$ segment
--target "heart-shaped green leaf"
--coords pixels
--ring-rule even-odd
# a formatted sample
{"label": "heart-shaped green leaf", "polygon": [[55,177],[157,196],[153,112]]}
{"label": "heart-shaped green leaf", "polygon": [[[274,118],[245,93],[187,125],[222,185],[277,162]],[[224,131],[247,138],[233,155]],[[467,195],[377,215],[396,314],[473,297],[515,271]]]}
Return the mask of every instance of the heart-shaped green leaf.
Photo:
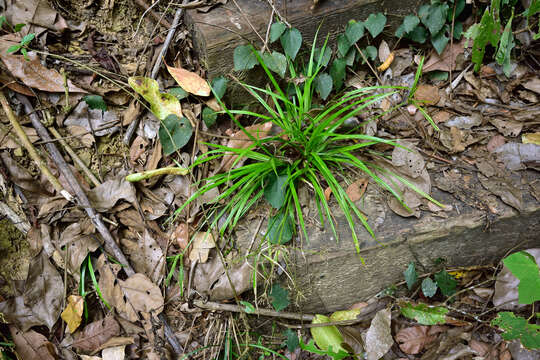
{"label": "heart-shaped green leaf", "polygon": [[418,24],[407,36],[408,38],[418,43],[422,44],[426,42],[428,36],[428,32],[423,26],[419,25]]}
{"label": "heart-shaped green leaf", "polygon": [[431,40],[432,44],[439,55],[442,53],[448,43],[449,39],[446,35],[445,33],[445,29],[442,29],[440,32],[435,35],[432,35],[432,36]]}
{"label": "heart-shaped green leaf", "polygon": [[373,38],[380,34],[383,30],[387,20],[385,15],[381,13],[376,13],[378,14],[371,13],[364,23],[365,26]]}
{"label": "heart-shaped green leaf", "polygon": [[420,19],[415,15],[406,15],[403,21],[403,25],[405,33],[409,33],[420,23]]}
{"label": "heart-shaped green leaf", "polygon": [[208,107],[205,107],[202,112],[202,117],[204,122],[207,127],[211,127],[216,121],[217,117],[217,113],[215,111]]}
{"label": "heart-shaped green leaf", "polygon": [[350,44],[355,44],[358,40],[362,38],[364,34],[364,23],[362,22],[358,22],[354,20],[350,20],[347,25],[345,32],[346,37],[348,38]]}
{"label": "heart-shaped green leaf", "polygon": [[314,52],[314,56],[313,58],[315,63],[318,63],[320,67],[326,67],[331,59],[332,51],[329,46],[326,46],[324,52],[321,59],[321,48],[315,48]]}
{"label": "heart-shaped green leaf", "polygon": [[180,118],[174,114],[170,114],[162,121],[159,130],[159,137],[165,154],[169,155],[187,144],[191,137],[193,129],[188,119],[184,117]]}
{"label": "heart-shaped green leaf", "polygon": [[332,89],[333,85],[333,81],[331,76],[326,73],[323,72],[318,74],[316,79],[315,80],[315,87],[317,92],[321,98],[321,99],[326,100]]}
{"label": "heart-shaped green leaf", "polygon": [[218,99],[221,99],[224,95],[226,91],[228,82],[228,79],[223,76],[219,76],[219,77],[214,78],[211,83],[211,86],[215,95]]}
{"label": "heart-shaped green leaf", "polygon": [[338,90],[342,87],[344,79],[345,79],[346,61],[345,59],[335,59],[332,64],[330,70],[330,75],[332,78],[335,89]]}
{"label": "heart-shaped green leaf", "polygon": [[253,49],[250,45],[242,45],[237,47],[236,47],[233,54],[234,68],[236,71],[240,71],[252,69],[256,65],[259,63]]}
{"label": "heart-shaped green leaf", "polygon": [[280,38],[287,28],[287,27],[284,23],[280,22],[276,22],[271,25],[270,32],[270,42],[274,42]]}
{"label": "heart-shaped green leaf", "polygon": [[430,32],[432,36],[438,33],[443,27],[446,22],[446,18],[449,7],[448,4],[436,3],[438,4],[431,5],[426,15],[425,12],[421,18],[422,23],[427,27]]}
{"label": "heart-shaped green leaf", "polygon": [[302,38],[301,34],[297,28],[291,28],[286,30],[280,38],[280,41],[285,53],[289,57],[294,60],[301,46],[302,42]]}
{"label": "heart-shaped green leaf", "polygon": [[437,291],[437,284],[430,278],[428,277],[423,280],[421,285],[422,291],[425,296],[429,298],[433,297]]}
{"label": "heart-shaped green leaf", "polygon": [[272,54],[268,53],[264,53],[262,56],[263,61],[270,70],[278,74],[282,78],[284,77],[287,69],[287,61],[286,56],[276,51],[273,51]]}
{"label": "heart-shaped green leaf", "polygon": [[289,215],[284,213],[286,211],[281,211],[276,215],[269,219],[268,238],[269,242],[273,244],[284,244],[288,242],[292,239],[294,228],[292,221]]}
{"label": "heart-shaped green leaf", "polygon": [[349,40],[345,34],[340,34],[337,39],[338,45],[338,50],[340,57],[345,57],[348,52],[350,47],[351,47],[351,42],[350,44]]}
{"label": "heart-shaped green leaf", "polygon": [[266,199],[274,208],[279,209],[284,205],[286,198],[288,186],[288,178],[287,174],[276,175],[273,171],[269,176],[268,183],[264,190],[264,195]]}

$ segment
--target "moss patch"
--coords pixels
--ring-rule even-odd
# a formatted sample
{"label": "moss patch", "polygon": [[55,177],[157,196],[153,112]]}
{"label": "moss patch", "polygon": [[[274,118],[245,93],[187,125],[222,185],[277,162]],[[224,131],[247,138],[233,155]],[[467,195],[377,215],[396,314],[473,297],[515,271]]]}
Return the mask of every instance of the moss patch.
{"label": "moss patch", "polygon": [[5,298],[14,295],[13,286],[10,284],[15,280],[26,280],[30,261],[30,250],[28,242],[25,235],[18,230],[9,220],[4,219],[0,221],[0,274],[4,280],[0,288],[0,295]]}

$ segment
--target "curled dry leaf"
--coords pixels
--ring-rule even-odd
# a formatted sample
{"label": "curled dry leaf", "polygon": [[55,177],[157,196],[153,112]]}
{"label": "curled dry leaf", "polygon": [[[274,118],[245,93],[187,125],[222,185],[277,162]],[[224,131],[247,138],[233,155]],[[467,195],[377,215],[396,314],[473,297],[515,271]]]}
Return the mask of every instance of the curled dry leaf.
{"label": "curled dry leaf", "polygon": [[189,254],[189,259],[192,261],[199,261],[199,263],[205,263],[208,259],[209,254],[210,250],[216,246],[214,237],[213,237],[212,233],[207,231],[208,232],[198,232],[194,235],[193,239],[192,248]]}
{"label": "curled dry leaf", "polygon": [[[233,134],[227,144],[227,147],[237,149],[243,149],[247,148],[253,144],[253,142],[250,138],[244,131],[240,130]],[[246,132],[250,134],[254,138],[258,140],[262,139],[268,136],[272,126],[272,122],[267,122],[263,124],[259,124],[245,127]],[[234,153],[231,153],[223,156],[220,168],[221,171],[227,171],[231,170],[237,159],[238,155]],[[240,166],[240,161],[236,162],[236,166]]]}
{"label": "curled dry leaf", "polygon": [[72,333],[78,328],[81,323],[84,306],[84,301],[83,297],[75,295],[70,295],[68,298],[68,302],[64,310],[61,315],[61,318],[67,323],[70,333]]}
{"label": "curled dry leaf", "polygon": [[126,181],[124,176],[119,176],[118,178],[107,181],[88,192],[88,198],[96,210],[102,212],[110,210],[119,200],[125,200],[131,203],[135,203],[136,199],[135,189],[132,183]]}
{"label": "curled dry leaf", "polygon": [[125,358],[125,345],[119,345],[121,346],[116,346],[103,349],[102,352],[102,360],[124,360]]}
{"label": "curled dry leaf", "polygon": [[[84,128],[84,130],[99,137],[109,135],[119,131],[119,126],[111,126],[119,123],[119,119],[115,111],[110,110],[106,111],[102,111],[101,109],[90,109],[88,105],[85,101],[81,101],[75,108],[64,122],[64,125],[68,127],[68,129],[74,126]],[[77,132],[77,129],[72,130]]]}
{"label": "curled dry leaf", "polygon": [[357,180],[349,185],[346,190],[346,193],[352,201],[356,202],[357,201],[362,197],[367,187],[368,182],[368,178],[362,178],[358,180]]}
{"label": "curled dry leaf", "polygon": [[[40,90],[48,92],[64,92],[64,80],[62,75],[55,70],[48,69],[42,65],[38,56],[32,52],[28,52],[29,62],[21,55],[8,54],[7,49],[11,46],[20,43],[21,39],[19,35],[15,34],[9,34],[4,36],[0,37],[0,57],[12,75],[20,79],[27,86]],[[87,92],[74,85],[68,79],[68,88],[71,93],[85,93]]]}
{"label": "curled dry leaf", "polygon": [[164,304],[164,300],[159,287],[155,284],[146,276],[140,273],[136,273],[128,278],[126,281],[118,280],[119,284],[128,300],[135,310],[148,313],[152,313],[153,315],[157,315],[162,312]]}
{"label": "curled dry leaf", "polygon": [[71,274],[78,280],[80,276],[79,272],[81,265],[89,253],[95,251],[99,246],[99,244],[95,237],[90,234],[85,234],[79,222],[71,224],[61,233],[60,238],[56,247],[61,256],[68,259],[68,268]]}
{"label": "curled dry leaf", "polygon": [[117,321],[111,316],[104,317],[104,319],[92,322],[86,326],[81,333],[77,334],[73,343],[74,347],[82,351],[90,353],[99,348],[103,344],[111,338],[120,334],[120,327]]}
{"label": "curled dry leaf", "polygon": [[209,96],[211,92],[210,86],[208,84],[206,80],[205,80],[195,73],[189,71],[182,68],[176,68],[166,65],[169,72],[181,87],[186,91],[192,94],[200,96]]}
{"label": "curled dry leaf", "polygon": [[385,355],[394,343],[391,333],[391,309],[384,309],[377,312],[371,323],[370,327],[367,332],[365,338],[365,349],[367,353],[367,360],[377,360]]}
{"label": "curled dry leaf", "polygon": [[10,326],[10,330],[15,346],[15,350],[22,360],[31,360],[35,359],[46,360],[54,360],[58,358],[55,346],[50,342],[43,335],[32,330],[26,332],[22,332],[14,326]]}
{"label": "curled dry leaf", "polygon": [[435,332],[432,328],[441,328],[437,326],[414,326],[412,327],[404,328],[399,331],[396,335],[395,339],[399,344],[400,349],[407,354],[411,354],[412,355],[417,354],[422,351],[424,347],[435,340],[439,331]]}
{"label": "curled dry leaf", "polygon": [[453,43],[452,45],[448,45],[439,56],[436,51],[432,51],[432,52],[429,58],[425,63],[422,69],[423,73],[437,70],[442,71],[448,71],[460,69],[463,62],[460,58],[460,54],[463,54],[465,49],[464,47],[464,43],[463,41],[459,43]]}

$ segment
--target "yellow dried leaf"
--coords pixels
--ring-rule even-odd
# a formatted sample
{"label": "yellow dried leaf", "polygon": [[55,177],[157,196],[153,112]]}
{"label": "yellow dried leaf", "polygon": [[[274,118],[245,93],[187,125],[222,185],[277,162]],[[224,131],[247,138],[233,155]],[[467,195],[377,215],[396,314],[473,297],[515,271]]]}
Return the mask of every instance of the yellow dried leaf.
{"label": "yellow dried leaf", "polygon": [[68,298],[68,302],[64,310],[61,315],[61,318],[67,323],[69,331],[72,333],[78,328],[81,323],[84,306],[84,301],[83,297],[76,295],[70,295]]}
{"label": "yellow dried leaf", "polygon": [[522,137],[522,143],[525,144],[531,143],[533,144],[540,145],[540,132],[536,132],[534,133],[523,134]]}
{"label": "yellow dried leaf", "polygon": [[181,87],[187,92],[200,96],[209,96],[211,92],[210,86],[208,84],[206,80],[205,80],[195,73],[189,71],[182,68],[177,68],[166,66],[169,72]]}

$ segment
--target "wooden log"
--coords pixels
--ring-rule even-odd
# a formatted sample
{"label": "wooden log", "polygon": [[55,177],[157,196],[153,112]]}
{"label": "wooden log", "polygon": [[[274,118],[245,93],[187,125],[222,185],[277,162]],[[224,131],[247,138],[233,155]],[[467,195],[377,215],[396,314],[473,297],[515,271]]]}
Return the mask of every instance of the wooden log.
{"label": "wooden log", "polygon": [[[243,12],[240,12],[232,0],[224,6],[219,6],[206,13],[201,13],[194,9],[186,12],[186,21],[192,29],[194,47],[200,59],[207,70],[210,79],[218,75],[227,73],[233,69],[233,51],[237,46],[250,42],[259,48],[263,45],[260,39],[254,32],[246,19],[250,22],[260,35],[264,38],[271,18],[272,10],[266,0],[235,0]],[[275,2],[275,7],[287,20],[292,26],[298,28],[301,32],[305,43],[311,44],[317,29],[320,24],[319,40],[323,41],[326,36],[330,36],[330,44],[334,44],[335,37],[343,31],[348,21],[352,19],[359,20],[365,20],[371,13],[384,12],[388,19],[385,34],[392,36],[395,29],[402,21],[402,17],[414,11],[422,1],[418,0],[387,1],[375,0],[332,0],[320,1],[318,5],[313,8],[313,0],[302,0],[286,1],[280,0]]]}

